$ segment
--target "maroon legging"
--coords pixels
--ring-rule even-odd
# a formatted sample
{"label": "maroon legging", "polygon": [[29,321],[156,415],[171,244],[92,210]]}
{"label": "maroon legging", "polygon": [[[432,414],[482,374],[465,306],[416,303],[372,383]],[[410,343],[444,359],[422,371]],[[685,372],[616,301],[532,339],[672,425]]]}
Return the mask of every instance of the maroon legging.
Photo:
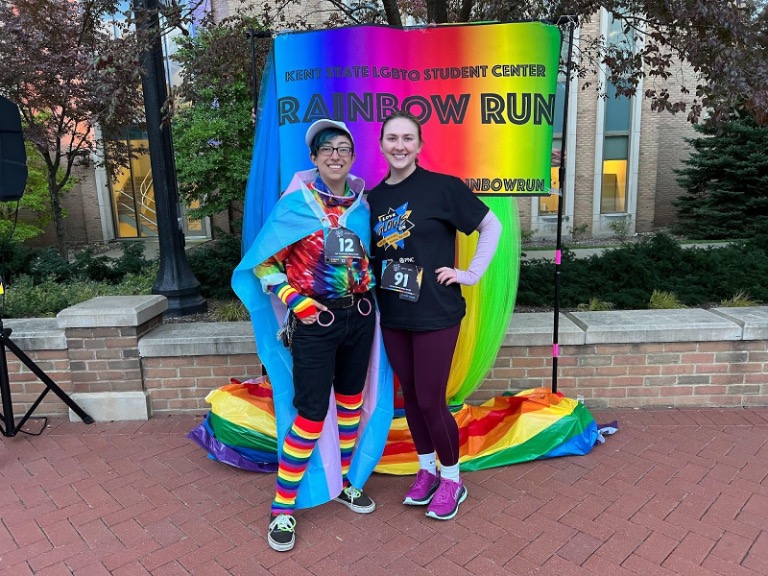
{"label": "maroon legging", "polygon": [[391,364],[398,377],[403,395],[406,419],[418,453],[422,455],[436,452],[442,466],[452,466],[459,462],[459,433],[457,424],[447,406],[446,391],[450,369],[459,333],[460,323],[452,327],[440,330],[420,332],[382,328],[383,342]]}

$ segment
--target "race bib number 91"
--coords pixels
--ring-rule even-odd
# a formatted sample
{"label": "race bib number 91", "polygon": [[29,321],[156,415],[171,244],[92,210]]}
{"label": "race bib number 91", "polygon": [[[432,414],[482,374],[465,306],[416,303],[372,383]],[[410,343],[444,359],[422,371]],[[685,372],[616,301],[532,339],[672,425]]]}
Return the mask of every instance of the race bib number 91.
{"label": "race bib number 91", "polygon": [[419,299],[423,273],[423,268],[414,264],[396,262],[390,259],[382,262],[381,287],[383,289],[394,291],[400,293],[400,298],[409,301],[415,302]]}

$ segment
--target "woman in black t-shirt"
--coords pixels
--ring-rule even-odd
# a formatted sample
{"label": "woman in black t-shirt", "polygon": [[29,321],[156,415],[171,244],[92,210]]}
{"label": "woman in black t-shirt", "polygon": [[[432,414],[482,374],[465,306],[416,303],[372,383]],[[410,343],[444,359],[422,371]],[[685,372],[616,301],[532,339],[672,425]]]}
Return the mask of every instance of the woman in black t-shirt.
{"label": "woman in black t-shirt", "polygon": [[[383,122],[380,141],[381,150],[389,166],[389,175],[368,194],[371,210],[372,242],[371,253],[377,277],[377,291],[384,344],[391,363],[399,380],[404,400],[406,417],[419,457],[419,472],[404,499],[406,505],[428,505],[426,516],[441,520],[455,518],[460,503],[466,499],[467,491],[459,476],[459,429],[446,403],[447,384],[465,305],[460,286],[476,284],[493,258],[501,231],[499,219],[458,178],[428,171],[418,166],[418,156],[423,146],[420,123],[408,112],[396,112]],[[468,270],[455,269],[457,231],[471,235],[476,229],[480,233],[477,248]],[[440,460],[439,474],[435,458]]]}

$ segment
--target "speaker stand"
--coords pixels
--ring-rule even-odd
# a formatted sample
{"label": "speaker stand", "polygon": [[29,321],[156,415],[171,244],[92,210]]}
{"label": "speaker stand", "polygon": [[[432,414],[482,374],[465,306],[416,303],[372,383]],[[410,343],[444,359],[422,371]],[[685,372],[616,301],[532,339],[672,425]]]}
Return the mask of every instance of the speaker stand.
{"label": "speaker stand", "polygon": [[[51,390],[87,424],[95,423],[93,419],[75,402],[41,369],[9,338],[13,329],[3,327],[2,317],[0,320],[0,397],[2,401],[2,425],[0,425],[0,432],[7,437],[13,437],[18,433],[37,407]],[[6,355],[6,349],[11,350],[20,361],[26,366],[44,383],[46,387],[27,412],[16,425],[15,423]]]}

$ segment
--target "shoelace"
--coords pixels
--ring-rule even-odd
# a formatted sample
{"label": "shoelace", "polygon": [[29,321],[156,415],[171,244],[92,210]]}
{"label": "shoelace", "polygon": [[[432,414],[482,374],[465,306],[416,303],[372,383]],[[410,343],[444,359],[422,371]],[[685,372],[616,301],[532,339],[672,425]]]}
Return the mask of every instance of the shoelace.
{"label": "shoelace", "polygon": [[294,517],[286,514],[279,514],[270,524],[270,530],[275,529],[282,531],[293,531],[296,525],[296,521]]}
{"label": "shoelace", "polygon": [[349,498],[350,502],[354,502],[354,500],[358,499],[362,494],[360,491],[355,488],[351,486],[348,486],[344,491],[348,498]]}
{"label": "shoelace", "polygon": [[438,503],[444,503],[449,501],[456,500],[452,493],[452,488],[446,483],[441,483],[440,487],[439,487],[434,496],[434,501]]}

